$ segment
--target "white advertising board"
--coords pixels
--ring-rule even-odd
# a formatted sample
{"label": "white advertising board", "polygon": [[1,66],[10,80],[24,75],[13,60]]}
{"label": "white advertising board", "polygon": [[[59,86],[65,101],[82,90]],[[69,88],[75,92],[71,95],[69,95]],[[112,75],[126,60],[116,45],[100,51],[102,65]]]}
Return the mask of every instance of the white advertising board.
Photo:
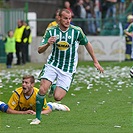
{"label": "white advertising board", "polygon": [[[95,54],[98,60],[103,61],[121,61],[125,59],[125,39],[123,35],[123,37],[117,36],[88,36],[88,39],[91,43],[94,49]],[[91,58],[88,53],[86,49],[84,51],[84,60],[91,60]]]}
{"label": "white advertising board", "polygon": [[36,21],[37,17],[35,12],[28,12],[28,16],[29,24],[31,28],[31,33],[32,37],[36,37],[37,35],[36,36],[37,32],[37,22]]}

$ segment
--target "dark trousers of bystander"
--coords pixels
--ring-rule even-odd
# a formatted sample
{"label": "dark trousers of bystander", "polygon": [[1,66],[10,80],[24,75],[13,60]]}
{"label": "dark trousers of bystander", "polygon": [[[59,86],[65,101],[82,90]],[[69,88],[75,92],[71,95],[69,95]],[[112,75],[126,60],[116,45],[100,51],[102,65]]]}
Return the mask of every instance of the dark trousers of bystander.
{"label": "dark trousers of bystander", "polygon": [[21,63],[21,53],[22,47],[22,43],[16,42],[16,53],[17,61],[16,65],[20,65]]}
{"label": "dark trousers of bystander", "polygon": [[25,43],[20,43],[16,42],[16,53],[17,61],[16,65],[25,64],[26,62],[26,47]]}
{"label": "dark trousers of bystander", "polygon": [[6,62],[7,68],[10,68],[12,64],[13,58],[13,53],[9,53],[7,54],[7,58]]}
{"label": "dark trousers of bystander", "polygon": [[25,47],[26,51],[25,49],[26,57],[26,62],[30,62],[29,55],[29,43],[25,43],[26,46]]}
{"label": "dark trousers of bystander", "polygon": [[27,51],[26,52],[27,47],[26,43],[23,43],[22,46],[22,64],[25,64],[26,63],[26,59]]}

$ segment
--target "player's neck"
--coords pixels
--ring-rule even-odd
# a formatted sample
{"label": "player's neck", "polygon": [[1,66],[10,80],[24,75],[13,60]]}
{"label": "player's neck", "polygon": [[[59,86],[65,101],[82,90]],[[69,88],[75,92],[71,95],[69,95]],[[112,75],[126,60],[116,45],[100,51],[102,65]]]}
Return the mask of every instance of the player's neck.
{"label": "player's neck", "polygon": [[67,31],[69,27],[65,27],[61,25],[58,27],[63,31]]}
{"label": "player's neck", "polygon": [[33,93],[34,89],[32,89],[23,95],[27,96],[31,96]]}

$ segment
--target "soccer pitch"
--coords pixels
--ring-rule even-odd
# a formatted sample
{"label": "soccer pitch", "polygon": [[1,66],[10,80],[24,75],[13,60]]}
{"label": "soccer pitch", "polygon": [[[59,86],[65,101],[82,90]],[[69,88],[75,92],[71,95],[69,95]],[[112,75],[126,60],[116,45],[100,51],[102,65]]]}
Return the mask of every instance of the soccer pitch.
{"label": "soccer pitch", "polygon": [[[29,133],[33,132],[38,133],[84,133],[132,133],[133,120],[132,113],[133,113],[132,106],[132,99],[133,81],[129,75],[129,71],[133,63],[131,62],[100,62],[104,69],[104,74],[100,74],[94,67],[92,62],[80,62],[77,68],[77,72],[74,78],[73,82],[69,91],[65,98],[61,102],[67,105],[71,110],[70,112],[54,111],[48,115],[42,115],[42,121],[40,125],[30,125],[31,120],[36,117],[33,115],[18,115],[8,114],[0,112],[0,133]],[[39,82],[37,79],[38,74],[43,66],[43,64],[31,63],[27,63],[26,65],[20,66],[15,66],[11,69],[6,69],[5,64],[0,64],[0,100],[7,103],[11,95],[13,90],[20,86],[21,86],[21,79],[23,75],[27,74],[31,74],[35,76],[36,80],[35,87],[39,88]],[[47,101],[54,101],[54,99],[47,97]]]}

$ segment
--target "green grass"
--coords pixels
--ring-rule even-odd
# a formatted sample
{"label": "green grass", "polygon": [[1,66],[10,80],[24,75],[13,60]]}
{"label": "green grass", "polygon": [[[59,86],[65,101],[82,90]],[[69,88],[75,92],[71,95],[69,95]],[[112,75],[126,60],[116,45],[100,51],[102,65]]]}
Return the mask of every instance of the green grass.
{"label": "green grass", "polygon": [[[18,115],[8,114],[0,112],[0,133],[29,133],[33,132],[38,133],[44,132],[45,133],[132,133],[132,118],[133,120],[132,113],[132,91],[133,87],[132,85],[132,81],[129,75],[129,70],[133,64],[132,62],[101,62],[102,65],[105,71],[104,74],[99,74],[93,66],[93,62],[79,62],[76,75],[69,91],[65,98],[61,102],[65,104],[72,110],[68,112],[55,111],[48,115],[42,115],[42,123],[39,125],[30,125],[30,120],[36,117],[32,115]],[[0,83],[0,101],[8,102],[13,90],[21,85],[21,77],[25,74],[33,74],[36,78],[41,69],[43,64],[29,63],[24,66],[15,66],[11,69],[6,69],[4,64],[0,64],[0,79],[2,80]],[[47,101],[54,101],[53,98],[47,98]],[[35,86],[39,88],[39,82],[37,81]]]}

